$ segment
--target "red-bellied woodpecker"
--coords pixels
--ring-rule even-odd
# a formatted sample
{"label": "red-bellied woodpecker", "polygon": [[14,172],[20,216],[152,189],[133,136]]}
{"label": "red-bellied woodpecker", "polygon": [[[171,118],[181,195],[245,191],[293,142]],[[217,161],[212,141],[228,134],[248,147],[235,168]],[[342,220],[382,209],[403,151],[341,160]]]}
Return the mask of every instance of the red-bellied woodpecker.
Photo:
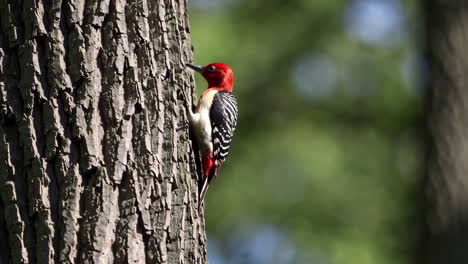
{"label": "red-bellied woodpecker", "polygon": [[192,107],[188,107],[188,113],[190,125],[195,134],[196,140],[200,150],[203,174],[201,184],[199,188],[199,205],[201,204],[206,194],[209,184],[213,178],[218,176],[220,167],[225,160],[229,150],[229,146],[237,123],[237,101],[232,93],[233,83],[233,72],[227,65],[220,63],[212,63],[203,67],[190,64],[186,65],[198,72],[205,78],[208,83],[208,88],[202,93],[194,112]]}

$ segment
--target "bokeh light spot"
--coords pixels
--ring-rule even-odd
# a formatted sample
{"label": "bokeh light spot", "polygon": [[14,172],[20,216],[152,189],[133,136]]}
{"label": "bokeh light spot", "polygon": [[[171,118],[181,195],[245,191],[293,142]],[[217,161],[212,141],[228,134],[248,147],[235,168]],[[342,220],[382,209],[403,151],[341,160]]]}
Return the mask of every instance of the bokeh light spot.
{"label": "bokeh light spot", "polygon": [[345,12],[345,29],[351,37],[366,43],[385,46],[395,45],[401,43],[404,37],[403,20],[402,10],[399,1],[395,0],[356,0],[351,2]]}

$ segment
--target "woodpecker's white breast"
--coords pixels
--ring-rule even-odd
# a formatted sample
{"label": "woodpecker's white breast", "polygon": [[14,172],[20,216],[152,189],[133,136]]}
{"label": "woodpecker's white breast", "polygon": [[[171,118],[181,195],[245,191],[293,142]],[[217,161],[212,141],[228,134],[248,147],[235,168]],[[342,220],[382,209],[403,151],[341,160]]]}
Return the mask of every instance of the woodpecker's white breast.
{"label": "woodpecker's white breast", "polygon": [[211,154],[213,151],[213,147],[211,138],[212,132],[211,122],[210,117],[210,111],[214,96],[218,91],[216,90],[211,90],[204,94],[200,99],[197,106],[195,115],[200,115],[194,121],[192,125],[195,131],[196,136],[200,146],[203,151],[209,150]]}

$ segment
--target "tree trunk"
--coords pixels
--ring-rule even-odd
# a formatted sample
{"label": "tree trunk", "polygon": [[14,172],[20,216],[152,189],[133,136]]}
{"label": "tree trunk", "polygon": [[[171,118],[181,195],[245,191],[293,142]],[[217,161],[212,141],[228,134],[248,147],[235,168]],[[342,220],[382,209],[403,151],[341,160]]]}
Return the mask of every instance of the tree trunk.
{"label": "tree trunk", "polygon": [[428,169],[426,196],[427,200],[426,217],[427,222],[425,259],[422,263],[437,264],[452,264],[468,263],[468,96],[468,11],[466,1],[431,0],[426,2],[430,75],[430,85],[431,91],[430,102],[429,123],[431,138],[431,148]]}
{"label": "tree trunk", "polygon": [[205,234],[202,217],[197,210],[197,184],[192,146],[189,138],[183,98],[179,93],[184,89],[193,90],[193,75],[184,68],[185,63],[192,61],[186,1],[110,0],[22,0],[0,0],[0,259],[1,263],[205,263]]}

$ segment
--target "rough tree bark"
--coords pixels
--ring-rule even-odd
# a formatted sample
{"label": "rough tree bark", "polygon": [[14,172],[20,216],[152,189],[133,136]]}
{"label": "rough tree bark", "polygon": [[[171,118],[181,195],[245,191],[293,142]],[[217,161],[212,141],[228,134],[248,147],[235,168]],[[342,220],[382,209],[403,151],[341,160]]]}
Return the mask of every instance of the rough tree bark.
{"label": "rough tree bark", "polygon": [[466,1],[446,0],[432,0],[426,2],[430,75],[429,83],[431,88],[429,122],[431,138],[431,148],[428,170],[426,196],[427,203],[426,214],[427,226],[426,230],[424,259],[421,263],[432,264],[452,264],[468,263],[468,96],[468,11]]}
{"label": "rough tree bark", "polygon": [[0,0],[0,263],[205,263],[205,234],[202,217],[197,211],[197,187],[194,160],[187,129],[183,97],[179,95],[182,89],[193,90],[193,76],[183,65],[192,60],[186,1],[160,0]]}

